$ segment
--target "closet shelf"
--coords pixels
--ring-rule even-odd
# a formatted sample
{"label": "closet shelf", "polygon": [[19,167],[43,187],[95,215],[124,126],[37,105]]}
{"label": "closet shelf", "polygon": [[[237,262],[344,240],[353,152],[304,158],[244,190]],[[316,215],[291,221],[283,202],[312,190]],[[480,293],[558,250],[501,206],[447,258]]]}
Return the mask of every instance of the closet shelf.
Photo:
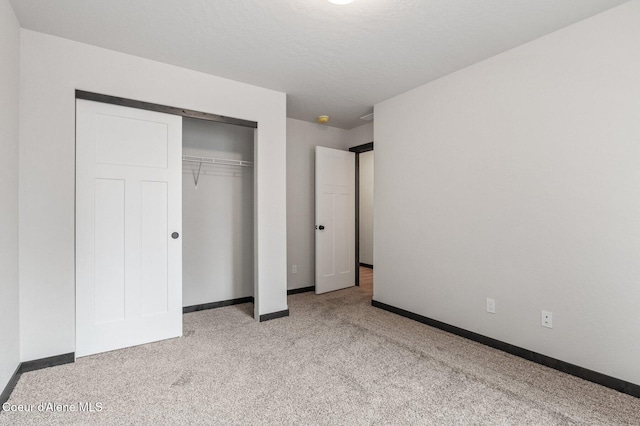
{"label": "closet shelf", "polygon": [[[243,167],[253,167],[253,162],[241,160],[228,159],[220,158],[183,155],[182,159],[184,163],[191,163],[194,165],[188,169],[190,169],[193,176],[195,187],[197,190],[199,179],[201,174],[209,174],[206,170],[209,166],[220,166]],[[237,169],[234,175],[241,172]],[[203,170],[203,165],[206,165],[205,170]],[[184,172],[184,165],[183,167],[183,174]],[[229,170],[228,168],[223,170]]]}
{"label": "closet shelf", "polygon": [[183,162],[198,163],[201,165],[219,165],[230,166],[249,167],[253,167],[253,162],[241,160],[227,159],[222,158],[206,157],[193,156],[187,155],[183,155],[182,158]]}

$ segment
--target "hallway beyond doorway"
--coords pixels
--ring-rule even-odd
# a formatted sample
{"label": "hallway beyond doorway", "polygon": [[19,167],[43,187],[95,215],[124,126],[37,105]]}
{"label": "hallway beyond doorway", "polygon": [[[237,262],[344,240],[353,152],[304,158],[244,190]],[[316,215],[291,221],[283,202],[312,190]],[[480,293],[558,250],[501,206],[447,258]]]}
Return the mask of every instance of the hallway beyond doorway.
{"label": "hallway beyond doorway", "polygon": [[361,289],[367,292],[372,298],[373,294],[373,269],[371,268],[360,266],[359,269],[360,279],[359,283]]}

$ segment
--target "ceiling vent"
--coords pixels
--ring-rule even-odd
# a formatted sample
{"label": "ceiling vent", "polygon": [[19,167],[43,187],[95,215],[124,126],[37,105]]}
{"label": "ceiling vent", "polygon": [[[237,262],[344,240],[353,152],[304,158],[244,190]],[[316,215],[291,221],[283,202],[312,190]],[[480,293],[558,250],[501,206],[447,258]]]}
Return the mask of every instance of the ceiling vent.
{"label": "ceiling vent", "polygon": [[365,115],[359,118],[362,120],[367,121],[372,121],[374,118],[374,114],[372,111],[372,113]]}

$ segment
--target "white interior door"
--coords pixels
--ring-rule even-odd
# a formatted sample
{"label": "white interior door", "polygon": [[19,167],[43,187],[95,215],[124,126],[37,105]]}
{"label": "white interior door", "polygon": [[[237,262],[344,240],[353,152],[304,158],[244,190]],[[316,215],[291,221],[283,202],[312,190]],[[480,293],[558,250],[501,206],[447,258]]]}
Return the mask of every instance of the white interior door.
{"label": "white interior door", "polygon": [[182,117],[84,100],[77,100],[76,111],[76,356],[83,356],[175,337],[182,336],[182,289],[181,198],[182,186],[181,181]]}
{"label": "white interior door", "polygon": [[316,294],[337,290],[355,285],[355,153],[320,147],[316,147],[315,193],[316,213]]}

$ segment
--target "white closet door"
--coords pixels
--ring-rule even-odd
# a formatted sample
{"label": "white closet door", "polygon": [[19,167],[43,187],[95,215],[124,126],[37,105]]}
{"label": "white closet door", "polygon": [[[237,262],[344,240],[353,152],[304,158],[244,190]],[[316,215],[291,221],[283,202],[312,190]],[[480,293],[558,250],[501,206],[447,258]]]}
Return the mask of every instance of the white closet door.
{"label": "white closet door", "polygon": [[182,117],[84,100],[77,100],[76,111],[76,356],[83,356],[175,337],[182,336],[182,246],[181,242],[182,188],[181,179]]}
{"label": "white closet door", "polygon": [[355,285],[355,153],[316,146],[315,190],[316,244],[316,294],[342,289]]}

